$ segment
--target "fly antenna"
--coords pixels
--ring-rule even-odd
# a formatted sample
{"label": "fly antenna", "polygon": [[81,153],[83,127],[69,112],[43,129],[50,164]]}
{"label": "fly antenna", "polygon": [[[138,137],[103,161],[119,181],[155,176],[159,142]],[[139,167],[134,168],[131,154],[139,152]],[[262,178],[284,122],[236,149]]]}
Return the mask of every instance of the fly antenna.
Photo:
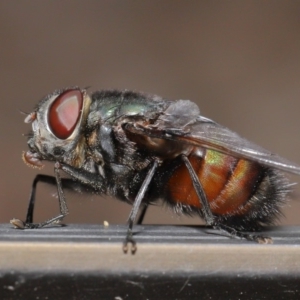
{"label": "fly antenna", "polygon": [[24,115],[28,115],[26,116],[30,115],[30,113],[25,112],[19,109],[18,111],[22,114]]}

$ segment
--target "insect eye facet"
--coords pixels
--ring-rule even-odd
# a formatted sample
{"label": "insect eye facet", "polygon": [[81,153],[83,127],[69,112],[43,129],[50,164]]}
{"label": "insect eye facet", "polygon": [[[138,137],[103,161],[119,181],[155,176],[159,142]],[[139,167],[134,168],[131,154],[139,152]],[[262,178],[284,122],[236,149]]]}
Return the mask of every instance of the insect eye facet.
{"label": "insect eye facet", "polygon": [[73,132],[80,117],[81,112],[83,103],[83,96],[80,90],[67,90],[57,97],[50,107],[48,113],[48,123],[50,128],[52,132],[57,138],[64,139],[68,138]]}

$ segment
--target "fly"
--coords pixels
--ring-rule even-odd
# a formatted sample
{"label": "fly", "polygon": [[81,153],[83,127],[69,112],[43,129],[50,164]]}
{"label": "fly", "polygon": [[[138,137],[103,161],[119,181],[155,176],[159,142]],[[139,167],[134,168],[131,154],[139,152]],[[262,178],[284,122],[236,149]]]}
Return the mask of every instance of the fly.
{"label": "fly", "polygon": [[[31,167],[39,168],[43,167],[43,161],[53,161],[55,177],[39,174],[34,180],[25,222],[15,219],[10,222],[18,228],[40,228],[60,221],[68,214],[68,210],[63,188],[76,190],[81,189],[95,193],[113,196],[132,205],[132,209],[128,220],[128,229],[123,245],[123,251],[127,253],[130,243],[132,254],[137,250],[132,231],[138,212],[142,208],[141,221],[149,204],[161,199],[173,208],[176,213],[192,215],[196,215],[204,219],[207,225],[227,233],[233,237],[243,238],[260,243],[270,243],[272,238],[261,236],[255,233],[264,225],[271,225],[280,214],[280,209],[291,186],[281,171],[300,174],[299,166],[241,137],[236,133],[201,115],[198,106],[189,100],[170,101],[157,96],[138,92],[111,90],[96,91],[90,95],[83,89],[75,87],[55,91],[40,101],[34,111],[27,115],[25,122],[32,124],[32,132],[28,138],[28,151],[23,153],[23,161]],[[42,223],[33,223],[33,214],[37,182],[45,182],[57,185],[60,214]],[[61,178],[60,171],[67,173],[72,178]]]}

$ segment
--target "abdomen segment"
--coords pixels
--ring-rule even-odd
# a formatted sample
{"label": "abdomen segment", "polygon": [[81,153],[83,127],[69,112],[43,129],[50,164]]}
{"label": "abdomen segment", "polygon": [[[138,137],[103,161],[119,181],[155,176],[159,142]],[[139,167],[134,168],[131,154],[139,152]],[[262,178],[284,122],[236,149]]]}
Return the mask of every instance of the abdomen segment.
{"label": "abdomen segment", "polygon": [[[246,160],[236,158],[211,150],[206,150],[203,157],[198,156],[196,151],[192,152],[188,157],[194,169],[205,192],[213,214],[217,215],[240,214],[245,212],[251,205],[250,199],[256,193],[257,189],[265,175],[265,168],[259,164]],[[169,198],[173,203],[200,209],[201,205],[192,183],[189,173],[185,165],[181,164],[172,174],[167,184],[168,188]]]}

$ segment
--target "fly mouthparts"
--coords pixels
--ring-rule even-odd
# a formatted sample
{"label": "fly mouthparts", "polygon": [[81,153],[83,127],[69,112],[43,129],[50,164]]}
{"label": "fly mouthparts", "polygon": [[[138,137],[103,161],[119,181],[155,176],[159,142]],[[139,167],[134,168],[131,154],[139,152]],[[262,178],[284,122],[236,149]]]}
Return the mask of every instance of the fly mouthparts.
{"label": "fly mouthparts", "polygon": [[44,166],[44,164],[42,164],[42,160],[40,158],[37,153],[33,153],[30,151],[25,152],[25,150],[22,154],[22,158],[25,164],[33,168],[40,169],[42,169]]}

